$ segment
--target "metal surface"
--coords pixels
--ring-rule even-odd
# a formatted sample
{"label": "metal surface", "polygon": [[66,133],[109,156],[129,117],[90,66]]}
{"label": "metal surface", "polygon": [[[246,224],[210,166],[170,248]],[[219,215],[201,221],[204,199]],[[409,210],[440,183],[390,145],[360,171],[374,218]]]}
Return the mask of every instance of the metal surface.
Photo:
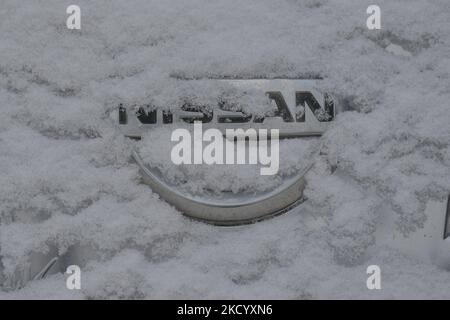
{"label": "metal surface", "polygon": [[[119,126],[124,135],[131,138],[140,138],[144,132],[159,126],[170,126],[177,128],[183,122],[204,116],[203,129],[215,128],[225,133],[225,129],[235,129],[240,128],[244,129],[253,128],[257,130],[262,129],[279,129],[279,138],[313,136],[319,136],[324,133],[334,118],[336,108],[331,96],[318,90],[319,80],[269,79],[251,79],[247,80],[181,80],[200,85],[210,81],[218,86],[225,84],[243,92],[255,90],[261,92],[261,96],[268,96],[275,101],[278,108],[278,115],[274,116],[265,115],[261,123],[251,115],[246,115],[241,112],[228,111],[217,108],[213,110],[214,114],[207,119],[201,112],[186,111],[179,109],[171,111],[171,123],[165,123],[163,110],[156,110],[149,119],[147,124],[139,120],[134,107],[119,105]],[[318,110],[329,117],[329,120],[323,120],[316,114]],[[304,107],[304,114],[299,115],[297,108],[300,105]]]}
{"label": "metal surface", "polygon": [[256,196],[248,195],[226,195],[225,193],[221,199],[210,199],[202,197],[197,197],[180,192],[175,186],[168,184],[158,172],[157,169],[146,166],[137,152],[133,152],[133,157],[139,166],[144,182],[150,186],[153,191],[157,193],[165,200],[174,206],[188,216],[210,223],[218,225],[233,225],[249,223],[282,213],[301,202],[305,185],[304,175],[312,167],[310,166],[305,170],[294,176],[284,180],[283,184],[271,191]]}
{"label": "metal surface", "polygon": [[45,278],[46,276],[54,265],[58,262],[58,258],[56,257],[55,257],[49,261],[36,276],[34,276],[33,280],[39,280]]}
{"label": "metal surface", "polygon": [[28,261],[24,263],[14,271],[15,272],[7,277],[3,287],[6,291],[22,289],[28,282],[44,279],[51,275],[59,273],[65,273],[68,266],[72,265],[76,265],[83,269],[89,261],[100,261],[100,250],[87,244],[83,245],[79,244],[75,244],[66,249],[66,253],[60,254],[56,245],[50,245],[47,252],[34,251],[30,253]]}
{"label": "metal surface", "polygon": [[447,206],[445,220],[444,229],[444,233],[443,238],[446,239],[450,236],[450,193],[447,200]]}
{"label": "metal surface", "polygon": [[[279,138],[321,136],[334,118],[336,108],[333,101],[329,95],[318,90],[320,80],[280,79],[231,79],[221,80],[213,79],[203,80],[180,80],[188,83],[192,86],[195,96],[195,88],[200,87],[206,82],[210,85],[222,88],[224,84],[228,87],[236,88],[239,92],[251,92],[257,95],[259,91],[262,97],[266,96],[274,101],[277,109],[273,114],[256,115],[246,114],[242,112],[222,110],[220,105],[208,114],[196,111],[176,110],[171,109],[169,116],[167,111],[156,109],[145,115],[136,110],[121,104],[118,111],[119,127],[125,136],[132,138],[141,138],[144,132],[160,126],[170,126],[174,129],[179,128],[181,123],[190,123],[194,120],[201,119],[203,129],[215,128],[224,133],[226,129],[258,129],[279,129]],[[306,183],[304,176],[312,165],[305,170],[284,180],[280,186],[269,192],[258,194],[235,194],[224,192],[218,197],[212,197],[208,195],[196,196],[181,192],[176,185],[169,184],[160,173],[158,169],[149,164],[145,164],[139,154],[134,150],[133,157],[140,169],[144,182],[163,199],[174,206],[187,216],[217,225],[235,225],[249,223],[264,219],[287,211],[303,201],[303,191]]]}

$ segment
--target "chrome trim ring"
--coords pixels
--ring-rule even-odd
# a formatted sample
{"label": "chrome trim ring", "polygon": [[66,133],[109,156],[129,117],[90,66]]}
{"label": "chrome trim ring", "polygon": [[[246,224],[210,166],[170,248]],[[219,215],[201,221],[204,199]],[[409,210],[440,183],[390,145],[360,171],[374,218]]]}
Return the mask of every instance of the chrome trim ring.
{"label": "chrome trim ring", "polygon": [[159,194],[161,198],[171,204],[187,216],[199,220],[212,224],[225,226],[246,224],[262,220],[285,212],[303,202],[303,193],[306,183],[304,176],[312,166],[312,164],[299,174],[285,179],[281,185],[270,191],[253,197],[246,195],[235,195],[225,196],[221,199],[210,199],[202,198],[182,193],[173,186],[167,183],[159,173],[157,169],[146,166],[138,153],[134,150],[132,155],[139,167],[144,182],[149,185],[153,192]]}

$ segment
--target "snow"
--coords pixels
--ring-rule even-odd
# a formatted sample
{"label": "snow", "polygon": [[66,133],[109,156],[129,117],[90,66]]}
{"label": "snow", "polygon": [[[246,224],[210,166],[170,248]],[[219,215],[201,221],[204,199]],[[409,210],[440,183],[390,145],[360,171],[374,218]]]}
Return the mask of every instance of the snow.
{"label": "snow", "polygon": [[[370,3],[353,0],[338,1],[322,0],[240,0],[189,0],[77,1],[82,13],[81,31],[66,29],[65,4],[57,0],[20,2],[3,0],[0,6],[0,264],[0,298],[101,298],[366,298],[450,298],[450,263],[427,260],[377,239],[377,229],[388,216],[399,234],[409,236],[427,224],[425,210],[429,201],[444,202],[450,190],[450,3],[446,0],[377,1],[382,13],[382,31],[366,30],[366,8]],[[235,77],[309,77],[322,76],[324,88],[340,98],[343,111],[320,141],[320,151],[307,177],[306,202],[286,214],[257,224],[223,229],[187,219],[142,184],[136,164],[129,159],[132,146],[140,148],[146,160],[161,166],[170,179],[190,179],[185,189],[196,193],[206,189],[260,190],[276,185],[282,177],[301,167],[312,143],[297,140],[283,141],[280,146],[280,174],[275,178],[256,176],[228,168],[176,168],[164,162],[164,144],[149,138],[132,144],[118,132],[108,113],[122,101],[128,104],[163,103],[175,98],[169,94],[183,89],[176,78]],[[43,280],[29,282],[21,290],[8,290],[7,284],[21,268],[26,270],[30,255],[45,252],[69,259],[79,246],[95,251],[82,270],[82,291],[65,289],[65,275],[56,273]],[[377,263],[382,269],[382,291],[366,289],[366,266]]]}

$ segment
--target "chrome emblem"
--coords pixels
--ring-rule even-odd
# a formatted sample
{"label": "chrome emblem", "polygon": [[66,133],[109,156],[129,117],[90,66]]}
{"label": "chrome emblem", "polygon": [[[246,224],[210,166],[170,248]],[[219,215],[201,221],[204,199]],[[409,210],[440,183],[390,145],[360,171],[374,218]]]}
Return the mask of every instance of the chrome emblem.
{"label": "chrome emblem", "polygon": [[[335,117],[335,103],[330,95],[319,90],[320,80],[266,79],[234,80],[212,80],[178,80],[188,84],[195,91],[196,86],[218,87],[216,105],[207,107],[187,101],[175,108],[171,106],[158,107],[152,106],[132,106],[122,103],[118,109],[118,126],[125,136],[132,138],[141,138],[144,132],[160,126],[171,126],[176,129],[182,123],[187,124],[200,120],[204,128],[215,128],[224,133],[228,129],[278,129],[280,138],[321,136]],[[187,216],[218,225],[235,225],[253,222],[286,212],[303,201],[303,191],[306,183],[304,176],[311,167],[312,163],[303,171],[284,179],[283,183],[275,189],[259,194],[235,194],[223,192],[220,197],[196,196],[181,191],[174,185],[168,182],[157,168],[145,163],[136,149],[132,156],[138,165],[144,181],[167,202],[173,205]],[[275,107],[270,111],[262,113],[252,113],[239,107],[239,103],[233,104],[226,100],[221,90],[230,90],[243,96],[251,93],[267,99]],[[194,92],[191,96],[197,96]]]}

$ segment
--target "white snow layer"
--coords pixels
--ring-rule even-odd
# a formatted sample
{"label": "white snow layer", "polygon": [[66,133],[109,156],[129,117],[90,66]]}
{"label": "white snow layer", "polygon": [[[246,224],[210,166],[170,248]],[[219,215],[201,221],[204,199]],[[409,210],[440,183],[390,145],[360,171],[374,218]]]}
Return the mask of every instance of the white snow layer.
{"label": "white snow layer", "polygon": [[[82,12],[82,30],[66,29],[66,2],[42,0],[29,1],[1,0],[0,13],[0,298],[295,298],[450,298],[450,264],[441,265],[377,242],[376,231],[386,215],[392,218],[399,234],[408,235],[426,224],[425,207],[429,200],[444,201],[450,190],[450,6],[449,0],[377,0],[382,12],[382,30],[370,31],[366,27],[368,1],[294,0],[190,0],[76,1]],[[323,88],[341,98],[345,110],[321,139],[322,149],[308,175],[307,202],[286,214],[257,224],[230,228],[213,227],[186,218],[142,184],[136,165],[130,159],[130,142],[117,131],[107,113],[119,103],[138,104],[167,101],[167,92],[178,90],[175,78],[242,77],[306,77],[323,76]],[[95,248],[96,253],[82,270],[82,290],[66,290],[64,274],[53,274],[43,280],[29,282],[21,290],[8,290],[6,284],[18,269],[26,267],[32,254],[49,251],[62,257],[79,246]],[[212,175],[205,170],[190,188],[210,188],[215,185],[237,191],[252,184],[251,174],[240,176],[222,169]],[[282,175],[301,164],[304,146],[300,140],[280,145]],[[366,289],[366,266],[377,263],[382,269],[382,291]],[[158,161],[159,142],[155,139],[142,147],[149,160]],[[259,187],[276,184],[278,180],[258,177],[252,182]],[[186,179],[196,172],[167,170]]]}

